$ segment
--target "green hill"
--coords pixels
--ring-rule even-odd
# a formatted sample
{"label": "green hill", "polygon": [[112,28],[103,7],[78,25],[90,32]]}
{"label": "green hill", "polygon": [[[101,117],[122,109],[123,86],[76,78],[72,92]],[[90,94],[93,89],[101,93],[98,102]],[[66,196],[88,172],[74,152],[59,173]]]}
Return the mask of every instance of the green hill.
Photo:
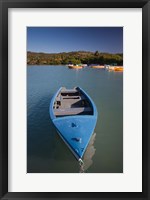
{"label": "green hill", "polygon": [[27,64],[30,65],[65,65],[69,63],[76,64],[81,64],[79,63],[86,64],[110,64],[115,63],[118,65],[123,65],[123,54],[119,53],[118,54],[102,53],[97,51],[95,52],[82,51],[70,52],[52,53],[45,53],[39,52],[39,53],[27,51]]}

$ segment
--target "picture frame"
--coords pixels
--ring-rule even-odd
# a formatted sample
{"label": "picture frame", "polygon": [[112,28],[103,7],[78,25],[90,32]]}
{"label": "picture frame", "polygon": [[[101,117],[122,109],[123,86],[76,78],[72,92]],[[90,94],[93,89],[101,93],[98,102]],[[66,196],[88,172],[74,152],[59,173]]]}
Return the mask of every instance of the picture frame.
{"label": "picture frame", "polygon": [[[150,27],[149,23],[150,17],[150,4],[149,0],[141,1],[143,0],[132,0],[129,2],[125,0],[99,0],[95,1],[89,0],[84,0],[80,1],[76,0],[72,0],[68,1],[60,0],[55,1],[49,0],[41,1],[43,0],[6,0],[0,2],[1,11],[0,24],[1,30],[0,34],[1,38],[1,47],[0,71],[1,77],[0,100],[0,128],[1,126],[0,135],[0,144],[1,148],[0,161],[0,197],[3,199],[36,199],[34,198],[42,199],[63,198],[78,199],[87,198],[94,199],[92,198],[109,199],[113,198],[126,199],[132,198],[137,199],[146,199],[150,198],[149,189],[149,185],[150,177],[149,173],[150,161],[150,148],[148,144],[149,140],[148,132],[149,132],[148,120],[149,112],[149,105],[148,107],[149,99],[149,77],[150,73],[148,68],[150,64],[148,54],[149,56],[150,41],[149,43]],[[8,8],[142,8],[142,192],[107,192],[109,193],[101,192],[86,192],[78,192],[74,193],[70,192],[58,192],[60,193],[52,192],[9,192],[8,189],[8,128],[8,100],[9,96],[8,91],[8,30]]]}

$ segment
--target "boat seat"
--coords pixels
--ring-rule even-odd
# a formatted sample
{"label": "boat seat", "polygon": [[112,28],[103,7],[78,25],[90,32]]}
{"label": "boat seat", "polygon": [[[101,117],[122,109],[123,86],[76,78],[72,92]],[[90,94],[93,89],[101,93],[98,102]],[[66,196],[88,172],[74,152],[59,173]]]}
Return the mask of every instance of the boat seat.
{"label": "boat seat", "polygon": [[92,111],[92,108],[90,107],[80,107],[78,108],[73,108],[59,109],[54,109],[54,115],[57,116],[73,115],[77,115],[81,113],[85,113],[84,114],[88,113]]}
{"label": "boat seat", "polygon": [[75,89],[72,89],[68,90],[62,90],[61,93],[74,93],[79,92]]}
{"label": "boat seat", "polygon": [[73,90],[70,90],[66,91],[61,91],[61,96],[68,96],[66,95],[71,96],[79,96],[80,95],[79,91]]}
{"label": "boat seat", "polygon": [[61,98],[65,99],[81,99],[81,97],[79,96],[65,96]]}

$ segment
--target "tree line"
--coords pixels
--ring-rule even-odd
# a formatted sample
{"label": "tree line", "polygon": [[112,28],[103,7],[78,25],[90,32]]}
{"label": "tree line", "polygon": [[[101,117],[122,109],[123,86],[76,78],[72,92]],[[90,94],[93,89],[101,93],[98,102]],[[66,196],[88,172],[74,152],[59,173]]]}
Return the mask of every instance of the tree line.
{"label": "tree line", "polygon": [[107,64],[111,64],[115,63],[118,65],[123,65],[123,54],[121,53],[114,54],[108,53],[104,53],[97,51],[93,52],[83,51],[70,52],[54,53],[39,53],[27,51],[27,64],[30,65],[57,65],[76,64],[100,64],[102,65]]}

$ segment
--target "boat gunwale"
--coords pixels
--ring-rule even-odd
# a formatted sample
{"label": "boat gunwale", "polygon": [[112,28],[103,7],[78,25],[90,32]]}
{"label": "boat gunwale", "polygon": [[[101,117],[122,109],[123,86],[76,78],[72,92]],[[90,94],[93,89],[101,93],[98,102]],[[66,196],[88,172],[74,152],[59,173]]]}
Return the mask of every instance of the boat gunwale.
{"label": "boat gunwale", "polygon": [[54,116],[54,111],[53,107],[55,100],[57,96],[60,92],[62,89],[62,87],[60,87],[56,93],[54,95],[51,100],[49,109],[50,115],[50,116],[52,120],[56,118],[55,114]]}
{"label": "boat gunwale", "polygon": [[91,105],[93,108],[93,115],[90,116],[96,116],[96,118],[98,114],[97,111],[95,104],[92,99],[82,88],[78,87],[76,87],[80,89],[78,90],[81,90],[83,93],[88,99],[91,104]]}
{"label": "boat gunwale", "polygon": [[[68,118],[73,117],[74,117],[78,116],[79,118],[79,116],[80,115],[69,115],[71,116],[67,115],[69,116],[57,117],[55,116],[53,107],[55,100],[57,96],[61,91],[63,87],[62,88],[61,86],[52,98],[50,104],[49,113],[50,111],[50,116],[52,120],[56,119],[70,117]],[[93,116],[97,117],[97,110],[95,105],[93,101],[89,95],[81,88],[80,87],[76,87],[76,89],[79,89],[86,97],[89,101],[89,102],[91,105],[93,109],[93,115],[81,115],[80,116],[80,117],[83,116],[83,117],[86,116],[92,117]]]}

